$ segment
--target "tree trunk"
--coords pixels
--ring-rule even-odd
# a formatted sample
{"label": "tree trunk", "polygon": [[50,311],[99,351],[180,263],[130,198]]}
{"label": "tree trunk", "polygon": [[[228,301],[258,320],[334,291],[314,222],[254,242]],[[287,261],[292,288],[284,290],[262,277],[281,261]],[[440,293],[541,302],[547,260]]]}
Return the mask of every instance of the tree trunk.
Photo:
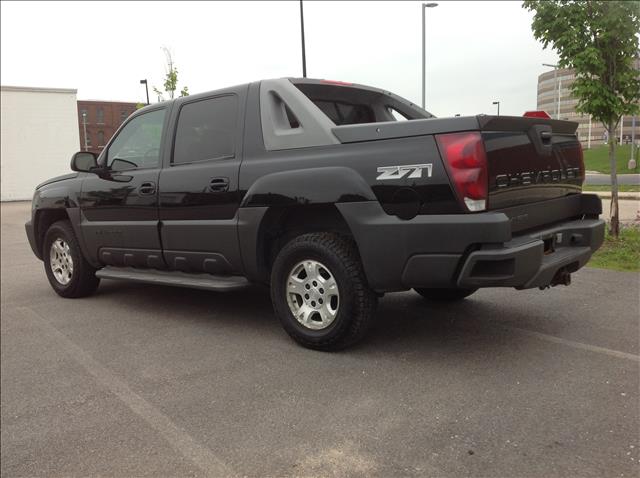
{"label": "tree trunk", "polygon": [[610,234],[617,239],[619,235],[619,218],[618,195],[617,168],[615,142],[616,144],[615,129],[615,125],[614,121],[610,121],[608,125],[609,149],[609,154],[611,173],[611,193],[610,216]]}

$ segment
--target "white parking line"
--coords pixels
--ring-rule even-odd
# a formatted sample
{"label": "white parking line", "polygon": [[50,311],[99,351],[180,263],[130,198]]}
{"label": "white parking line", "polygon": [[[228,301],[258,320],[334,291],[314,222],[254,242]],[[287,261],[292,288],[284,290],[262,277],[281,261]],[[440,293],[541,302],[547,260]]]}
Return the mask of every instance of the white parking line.
{"label": "white parking line", "polygon": [[178,452],[191,461],[204,472],[204,476],[217,477],[226,477],[235,476],[235,473],[210,450],[199,443],[185,431],[174,423],[171,419],[130,388],[127,383],[118,377],[49,323],[35,311],[27,307],[19,307],[16,311],[36,323],[48,337],[58,343],[61,349],[66,351],[70,357],[80,365],[102,385],[119,398],[123,403],[152,427]]}
{"label": "white parking line", "polygon": [[570,340],[542,333],[515,327],[507,327],[509,330],[513,330],[526,335],[550,342],[566,345],[574,348],[607,355],[614,357],[633,361],[640,362],[640,356],[633,354],[606,348],[583,343]]}

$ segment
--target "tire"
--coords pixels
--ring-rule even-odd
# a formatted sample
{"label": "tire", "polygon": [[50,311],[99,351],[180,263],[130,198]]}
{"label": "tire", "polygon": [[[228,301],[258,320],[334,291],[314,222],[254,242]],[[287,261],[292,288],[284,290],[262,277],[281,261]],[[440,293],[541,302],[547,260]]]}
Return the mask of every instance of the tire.
{"label": "tire", "polygon": [[[273,265],[271,276],[271,297],[275,312],[286,332],[302,346],[318,350],[331,351],[345,348],[362,339],[370,327],[374,318],[377,301],[376,295],[368,286],[355,244],[347,238],[331,233],[308,233],[293,239],[280,250]],[[296,319],[293,311],[298,311],[302,319]],[[291,287],[295,287],[301,293],[292,292]],[[310,295],[307,300],[303,296],[307,291]],[[311,275],[307,274],[308,269],[314,271]],[[329,287],[325,291],[323,285]]]}
{"label": "tire", "polygon": [[[77,298],[91,295],[97,288],[100,280],[95,275],[96,269],[91,266],[83,256],[71,225],[67,220],[56,222],[50,226],[44,237],[42,254],[46,275],[52,287],[57,294],[66,298]],[[55,243],[55,250],[51,251]]]}
{"label": "tire", "polygon": [[441,302],[449,302],[460,301],[476,292],[479,289],[450,288],[416,288],[414,290],[425,298],[429,300]]}

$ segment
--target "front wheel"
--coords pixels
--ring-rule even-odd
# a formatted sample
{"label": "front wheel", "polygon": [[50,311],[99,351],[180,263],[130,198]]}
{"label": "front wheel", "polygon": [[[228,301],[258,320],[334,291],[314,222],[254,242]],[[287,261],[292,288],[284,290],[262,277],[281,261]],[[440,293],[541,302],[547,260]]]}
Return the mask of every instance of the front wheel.
{"label": "front wheel", "polygon": [[451,288],[414,288],[415,291],[426,299],[441,302],[452,302],[461,300],[475,293],[479,289]]}
{"label": "front wheel", "polygon": [[271,296],[275,311],[283,327],[292,338],[305,347],[321,350],[338,350],[353,344],[363,337],[373,321],[377,300],[376,295],[368,286],[355,244],[347,238],[329,233],[309,233],[295,238],[280,251],[274,263],[271,276]]}
{"label": "front wheel", "polygon": [[87,296],[93,293],[99,285],[99,279],[95,275],[96,270],[87,262],[82,253],[70,223],[66,221],[58,221],[50,226],[45,235],[42,256],[47,277],[54,291],[60,296],[68,298],[75,298]]}

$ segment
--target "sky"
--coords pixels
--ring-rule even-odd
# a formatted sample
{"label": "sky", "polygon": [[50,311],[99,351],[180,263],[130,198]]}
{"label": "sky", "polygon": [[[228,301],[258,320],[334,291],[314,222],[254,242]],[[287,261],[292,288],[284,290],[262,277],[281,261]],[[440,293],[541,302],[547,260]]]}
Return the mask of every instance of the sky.
{"label": "sky", "polygon": [[[162,47],[169,47],[179,72],[179,88],[186,84],[192,94],[262,79],[302,75],[299,2],[11,2],[0,3],[0,81],[1,85],[74,88],[78,90],[78,99],[92,99],[145,102],[145,91],[139,80],[147,77],[152,101],[156,101],[150,87],[163,85],[166,64]],[[426,31],[427,109],[437,116],[470,115],[497,111],[492,101],[501,101],[501,114],[519,115],[536,107],[537,76],[550,68],[541,63],[555,63],[558,56],[535,40],[530,29],[532,14],[521,7],[521,2],[459,2],[439,1],[438,7],[427,9]],[[421,99],[421,2],[379,1],[362,2],[304,1],[307,77],[347,81],[384,88],[420,105]]]}

